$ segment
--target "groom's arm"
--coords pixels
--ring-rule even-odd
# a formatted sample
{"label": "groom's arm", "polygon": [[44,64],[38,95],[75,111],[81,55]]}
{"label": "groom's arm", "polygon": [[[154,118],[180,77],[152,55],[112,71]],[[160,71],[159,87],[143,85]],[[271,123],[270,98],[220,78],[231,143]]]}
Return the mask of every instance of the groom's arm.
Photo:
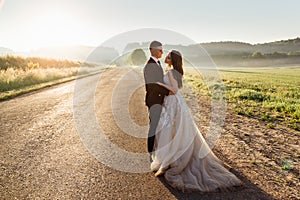
{"label": "groom's arm", "polygon": [[150,62],[150,64],[147,64],[144,70],[144,76],[146,84],[146,88],[147,87],[150,89],[148,90],[157,91],[155,92],[160,93],[167,96],[168,95],[169,95],[170,90],[156,83],[159,82],[160,82],[156,73],[155,72],[155,68],[152,67]]}
{"label": "groom's arm", "polygon": [[169,90],[169,95],[172,95],[177,93],[177,90],[175,88],[168,85],[164,84],[160,82],[157,82],[158,85],[162,86],[167,89]]}

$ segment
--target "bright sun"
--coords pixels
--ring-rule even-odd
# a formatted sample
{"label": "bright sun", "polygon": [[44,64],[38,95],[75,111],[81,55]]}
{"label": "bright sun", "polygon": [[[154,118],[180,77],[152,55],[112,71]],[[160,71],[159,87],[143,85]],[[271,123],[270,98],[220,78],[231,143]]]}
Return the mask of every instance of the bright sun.
{"label": "bright sun", "polygon": [[51,12],[45,13],[40,17],[38,18],[34,24],[34,30],[37,31],[36,38],[38,40],[43,44],[46,45],[55,43],[60,44],[64,44],[69,43],[76,34],[78,30],[79,24],[76,28],[76,23],[72,17],[65,12],[59,11],[54,11],[56,12]]}
{"label": "bright sun", "polygon": [[[28,36],[31,40],[31,45],[34,49],[45,46],[57,46],[77,44],[78,40],[86,36],[86,25],[83,20],[77,15],[76,11],[72,10],[67,7],[60,6],[51,8],[49,8],[42,10],[34,10],[35,15],[30,17],[26,21],[28,25],[26,28]],[[26,49],[25,45],[29,45],[24,42],[24,49]]]}

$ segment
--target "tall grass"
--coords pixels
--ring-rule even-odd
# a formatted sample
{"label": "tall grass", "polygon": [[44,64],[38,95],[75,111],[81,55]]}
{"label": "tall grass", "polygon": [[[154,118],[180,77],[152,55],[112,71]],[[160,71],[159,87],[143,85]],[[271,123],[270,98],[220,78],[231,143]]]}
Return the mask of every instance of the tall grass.
{"label": "tall grass", "polygon": [[16,69],[20,69],[24,70],[36,68],[44,68],[42,69],[49,68],[66,68],[79,67],[81,63],[65,60],[58,60],[46,58],[32,57],[22,58],[24,57],[7,55],[5,56],[0,56],[0,70],[6,70],[10,68]]}
{"label": "tall grass", "polygon": [[23,70],[11,68],[6,69],[8,70],[0,70],[0,92],[4,92],[8,91],[22,88],[33,85],[47,82],[67,77],[76,75],[78,70],[77,68],[67,68],[59,69],[61,68],[35,69]]}
{"label": "tall grass", "polygon": [[[256,118],[267,123],[269,127],[273,128],[278,124],[290,127],[296,130],[300,130],[300,67],[286,68],[245,69],[221,69],[220,72],[222,76],[226,92],[226,99],[230,106],[235,110],[236,114],[243,115]],[[210,95],[207,87],[198,73],[192,70],[188,71],[187,81],[193,82],[193,86],[198,93]]]}
{"label": "tall grass", "polygon": [[74,76],[78,74],[79,67],[85,65],[85,70],[80,70],[80,74],[87,74],[97,70],[94,65],[85,63],[76,62],[65,60],[59,60],[40,58],[33,57],[29,58],[26,58],[14,56],[2,56],[0,59],[0,93],[7,92],[14,90],[20,90],[29,86],[32,86],[65,78]]}

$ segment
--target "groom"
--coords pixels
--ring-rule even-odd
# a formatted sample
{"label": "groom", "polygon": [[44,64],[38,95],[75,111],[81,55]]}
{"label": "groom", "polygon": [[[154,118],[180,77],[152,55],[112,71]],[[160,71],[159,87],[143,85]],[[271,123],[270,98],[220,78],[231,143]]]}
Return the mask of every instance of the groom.
{"label": "groom", "polygon": [[156,130],[160,117],[162,109],[162,105],[164,101],[164,97],[172,93],[167,89],[155,83],[159,82],[163,83],[163,69],[158,59],[162,57],[163,52],[161,43],[157,41],[152,41],[149,48],[151,53],[150,59],[149,60],[144,68],[144,75],[146,90],[146,96],[145,101],[148,108],[150,122],[150,126],[148,134],[148,151],[150,154],[150,161],[152,161],[151,156],[154,147],[155,134]]}

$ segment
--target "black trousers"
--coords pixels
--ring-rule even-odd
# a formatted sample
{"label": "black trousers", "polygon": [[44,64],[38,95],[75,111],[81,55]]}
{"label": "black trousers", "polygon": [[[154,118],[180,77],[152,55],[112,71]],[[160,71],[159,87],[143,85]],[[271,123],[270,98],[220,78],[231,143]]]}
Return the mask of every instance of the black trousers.
{"label": "black trousers", "polygon": [[148,134],[148,151],[149,153],[153,151],[155,138],[156,129],[159,121],[162,110],[162,106],[158,104],[156,104],[152,106],[151,105],[150,109],[148,108],[149,113],[150,125],[149,131]]}

